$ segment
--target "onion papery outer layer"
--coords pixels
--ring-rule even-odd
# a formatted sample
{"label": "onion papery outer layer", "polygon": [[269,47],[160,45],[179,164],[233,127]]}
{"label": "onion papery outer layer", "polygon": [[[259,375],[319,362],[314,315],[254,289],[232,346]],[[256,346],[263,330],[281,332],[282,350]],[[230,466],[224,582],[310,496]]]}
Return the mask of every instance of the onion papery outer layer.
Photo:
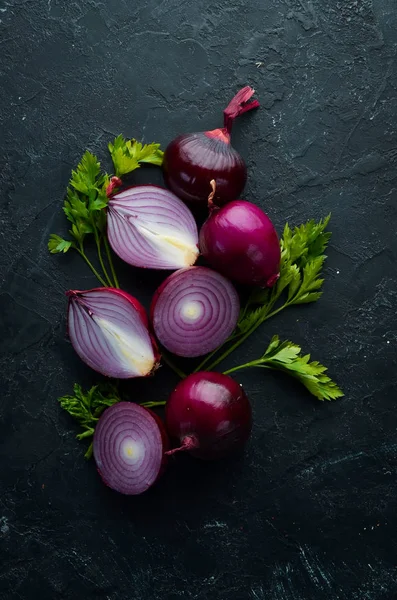
{"label": "onion papery outer layer", "polygon": [[132,186],[110,198],[108,206],[107,233],[110,244],[117,255],[127,263],[139,267],[157,269],[177,269],[193,265],[198,256],[198,235],[197,226],[191,212],[180,199],[168,190],[152,185]]}
{"label": "onion papery outer layer", "polygon": [[161,344],[167,349],[177,355],[187,357],[197,357],[212,351],[224,342],[236,327],[240,308],[239,297],[234,287],[228,280],[218,273],[206,267],[191,267],[179,271],[168,277],[158,289],[153,299],[151,307],[151,318],[154,331]]}
{"label": "onion papery outer layer", "polygon": [[97,288],[86,291],[69,291],[68,318],[68,331],[71,342],[79,357],[91,368],[107,376],[117,378],[130,378],[149,375],[156,368],[159,358],[158,350],[148,331],[148,320],[143,306],[134,298],[125,292],[112,288]]}
{"label": "onion papery outer layer", "polygon": [[137,495],[144,492],[153,485],[163,470],[165,458],[164,454],[168,447],[168,438],[160,420],[150,411],[136,404],[125,402],[120,402],[107,409],[100,418],[94,432],[93,451],[98,471],[106,485],[118,492],[130,495]]}
{"label": "onion papery outer layer", "polygon": [[255,91],[247,85],[236,94],[224,111],[224,127],[204,132],[196,132],[179,136],[168,145],[164,153],[163,168],[164,179],[167,185],[176,195],[192,205],[205,206],[208,196],[211,191],[210,182],[213,178],[216,182],[216,193],[214,197],[214,204],[222,205],[239,197],[244,188],[247,177],[247,169],[243,159],[230,144],[230,136],[233,122],[238,116],[259,106],[259,102],[250,100]]}
{"label": "onion papery outer layer", "polygon": [[164,179],[168,187],[184,201],[193,204],[204,206],[211,190],[210,181],[215,178],[216,188],[215,203],[221,205],[238,197],[244,189],[247,178],[247,169],[244,161],[237,151],[229,143],[224,141],[225,130],[221,129],[203,133],[193,133],[180,136],[171,142],[165,150],[163,167]]}
{"label": "onion papery outer layer", "polygon": [[212,207],[212,212],[202,227],[200,233],[199,243],[202,254],[212,267],[230,279],[239,283],[249,285],[255,285],[271,287],[278,280],[281,255],[279,240],[275,229],[270,219],[260,208],[249,202],[236,200],[221,208]]}
{"label": "onion papery outer layer", "polygon": [[181,451],[187,451],[198,458],[209,459],[216,459],[231,455],[242,448],[250,436],[252,425],[252,412],[250,403],[241,385],[229,376],[215,372],[200,372],[190,375],[178,384],[168,399],[166,406],[166,425],[169,435],[180,442],[180,447],[168,452],[169,455]]}

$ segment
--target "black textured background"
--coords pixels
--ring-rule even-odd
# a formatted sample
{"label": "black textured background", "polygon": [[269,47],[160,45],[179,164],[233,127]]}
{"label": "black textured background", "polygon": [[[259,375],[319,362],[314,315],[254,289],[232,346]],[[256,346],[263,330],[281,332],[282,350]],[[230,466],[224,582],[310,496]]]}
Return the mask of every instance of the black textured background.
{"label": "black textured background", "polygon": [[[1,247],[0,343],[1,353],[0,452],[0,599],[215,600],[392,600],[397,597],[396,482],[396,319],[397,9],[396,0],[146,0],[139,2],[126,0],[0,0],[1,132]],[[68,416],[60,411],[56,399],[78,381],[86,385],[98,379],[77,358],[65,338],[65,289],[91,287],[96,283],[77,255],[51,256],[45,248],[50,232],[67,232],[60,206],[70,171],[87,147],[107,163],[106,145],[117,133],[166,144],[179,132],[214,128],[221,123],[221,110],[238,88],[246,84],[254,85],[263,109],[240,120],[233,141],[248,162],[249,176],[245,197],[262,205],[280,230],[287,219],[292,225],[333,212],[325,294],[319,303],[284,312],[255,335],[229,363],[257,356],[274,333],[297,342],[326,364],[347,395],[336,403],[317,403],[295,382],[269,373],[247,372],[240,375],[254,406],[255,428],[245,457],[237,462],[208,465],[182,457],[155,488],[142,497],[124,498],[103,487],[92,464],[83,461],[83,445],[75,440],[76,427]],[[154,380],[131,383],[132,397],[164,399],[176,380],[164,367]],[[120,266],[124,286],[146,303],[161,277]],[[161,180],[156,170],[146,170],[136,180]]]}

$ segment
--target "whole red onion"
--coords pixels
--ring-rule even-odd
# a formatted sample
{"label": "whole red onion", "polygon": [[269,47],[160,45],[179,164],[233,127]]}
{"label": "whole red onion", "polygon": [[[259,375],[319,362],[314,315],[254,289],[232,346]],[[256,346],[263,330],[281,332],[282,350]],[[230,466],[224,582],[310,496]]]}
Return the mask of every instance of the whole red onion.
{"label": "whole red onion", "polygon": [[244,188],[247,177],[247,172],[245,162],[236,150],[231,146],[230,142],[232,123],[236,117],[259,106],[257,101],[248,102],[254,93],[253,89],[247,86],[238,92],[224,111],[224,127],[210,131],[181,135],[172,141],[167,147],[164,153],[163,169],[165,182],[172,191],[184,201],[204,205],[211,190],[210,183],[211,179],[216,179],[216,193],[214,202],[220,205],[237,198]]}
{"label": "whole red onion", "polygon": [[171,437],[179,440],[181,446],[166,453],[171,454],[184,450],[199,458],[206,459],[218,459],[229,455],[242,448],[250,436],[252,425],[252,413],[250,403],[241,385],[229,376],[215,372],[199,372],[190,375],[178,384],[168,399],[166,406],[166,428]]}
{"label": "whole red onion", "polygon": [[278,280],[281,254],[279,240],[275,229],[269,217],[258,207],[251,203],[241,200],[236,200],[220,208],[213,206],[210,199],[210,215],[202,227],[199,236],[199,246],[202,254],[212,267],[230,279],[242,284],[270,287]]}

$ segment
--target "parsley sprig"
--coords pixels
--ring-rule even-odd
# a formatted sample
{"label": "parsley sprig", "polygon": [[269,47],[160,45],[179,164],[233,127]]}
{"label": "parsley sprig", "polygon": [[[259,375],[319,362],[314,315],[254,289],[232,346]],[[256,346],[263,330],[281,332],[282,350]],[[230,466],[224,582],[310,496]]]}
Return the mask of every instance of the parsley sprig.
{"label": "parsley sprig", "polygon": [[[76,168],[72,173],[63,206],[63,210],[71,225],[70,234],[72,239],[64,239],[56,234],[51,234],[48,244],[49,252],[54,253],[65,253],[73,248],[80,254],[102,285],[120,288],[113,263],[112,255],[106,234],[106,210],[109,190],[113,190],[116,180],[118,185],[122,182],[118,179],[112,178],[101,170],[101,166],[97,157],[87,150]],[[149,163],[161,166],[163,155],[158,144],[143,145],[135,140],[127,140],[120,134],[109,147],[117,177],[127,174],[139,167],[141,163]],[[85,245],[87,235],[94,235],[100,269],[96,268],[87,255]],[[108,268],[105,263],[103,250],[106,256]]]}
{"label": "parsley sprig", "polygon": [[[325,231],[330,219],[330,215],[316,223],[313,219],[293,229],[286,223],[282,238],[280,242],[281,250],[280,276],[276,284],[270,289],[254,289],[240,312],[237,328],[223,346],[207,356],[194,371],[212,370],[243,343],[260,325],[286,308],[295,305],[308,303],[317,301],[322,295],[322,287],[324,280],[321,276],[321,271],[326,257],[324,253],[331,235]],[[211,362],[216,355],[218,356]]]}
{"label": "parsley sprig", "polygon": [[141,163],[151,164],[161,166],[163,161],[163,153],[160,149],[160,144],[153,143],[148,145],[143,145],[134,139],[126,140],[121,134],[112,142],[108,146],[115,170],[115,176],[121,177],[140,167]]}
{"label": "parsley sprig", "polygon": [[288,374],[298,379],[308,390],[313,395],[320,400],[334,400],[344,395],[335,382],[326,374],[327,368],[316,361],[310,361],[310,354],[302,355],[300,346],[289,341],[281,342],[277,335],[272,338],[270,343],[264,354],[258,359],[230,369],[224,374],[230,374],[236,371],[251,367],[255,367],[279,370]]}
{"label": "parsley sprig", "polygon": [[[78,422],[83,431],[75,436],[80,440],[92,437],[97,423],[104,410],[122,400],[116,386],[109,383],[104,383],[93,386],[85,392],[79,384],[74,385],[72,395],[66,395],[59,398],[60,405],[66,411]],[[140,404],[147,408],[162,406],[166,402],[147,402]],[[86,459],[92,457],[92,444],[91,442],[85,454]]]}

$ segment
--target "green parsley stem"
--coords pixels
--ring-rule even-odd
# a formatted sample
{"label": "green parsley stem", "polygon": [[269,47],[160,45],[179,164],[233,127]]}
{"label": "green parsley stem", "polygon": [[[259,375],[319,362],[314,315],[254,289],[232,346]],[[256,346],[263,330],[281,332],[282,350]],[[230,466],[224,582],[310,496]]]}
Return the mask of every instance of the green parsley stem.
{"label": "green parsley stem", "polygon": [[202,370],[210,359],[217,354],[216,353],[227,343],[229,343],[232,341],[236,338],[241,336],[243,334],[236,332],[238,333],[233,333],[223,345],[217,348],[207,355],[204,358],[198,366],[194,369],[193,373],[196,373]]}
{"label": "green parsley stem", "polygon": [[262,364],[264,363],[264,359],[259,359],[232,368],[227,370],[223,372],[223,374],[228,375],[232,373],[246,368],[257,367],[266,368],[271,369],[272,367],[268,365]]}
{"label": "green parsley stem", "polygon": [[[219,357],[215,360],[208,366],[206,368],[207,371],[211,371],[221,362],[226,358],[246,340],[262,323],[274,316],[280,312],[289,305],[288,301],[281,306],[261,318],[239,339],[231,346]],[[203,362],[200,366],[201,368],[206,365],[207,359],[211,358],[211,354]]]}
{"label": "green parsley stem", "polygon": [[148,401],[140,404],[142,406],[146,408],[153,408],[163,406],[166,404],[166,401]]}
{"label": "green parsley stem", "polygon": [[107,257],[108,261],[116,288],[119,289],[120,287],[117,276],[115,271],[113,262],[110,248],[108,240],[106,234],[105,234],[103,238]]}
{"label": "green parsley stem", "polygon": [[108,274],[105,266],[103,260],[101,248],[101,241],[96,227],[94,223],[93,225],[94,233],[98,256],[101,267],[106,279],[108,283],[107,285],[111,287],[114,287],[114,285]]}
{"label": "green parsley stem", "polygon": [[87,459],[87,460],[91,458],[93,454],[93,443],[91,442],[85,454],[84,455],[85,459]]}
{"label": "green parsley stem", "polygon": [[97,278],[101,284],[105,287],[108,287],[108,285],[101,276],[95,268],[84,252],[82,248],[76,248],[76,249],[85,261],[91,270]]}
{"label": "green parsley stem", "polygon": [[187,377],[187,376],[182,370],[177,367],[164,349],[162,349],[161,352],[162,357],[164,361],[179,377],[183,379]]}

